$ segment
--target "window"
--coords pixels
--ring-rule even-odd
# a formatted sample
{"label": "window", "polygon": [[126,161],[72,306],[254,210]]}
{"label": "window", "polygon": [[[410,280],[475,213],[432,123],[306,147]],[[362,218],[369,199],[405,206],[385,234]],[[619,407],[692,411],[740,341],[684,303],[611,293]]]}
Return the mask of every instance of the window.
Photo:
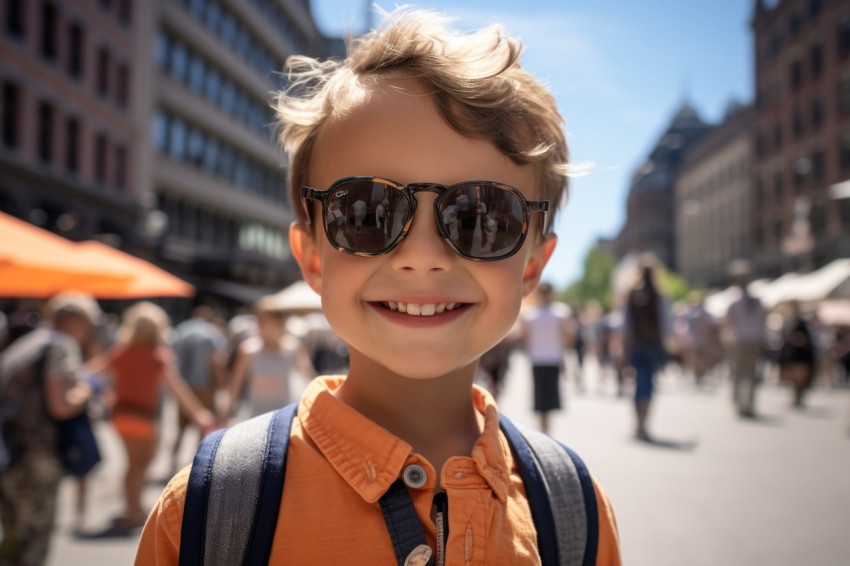
{"label": "window", "polygon": [[218,35],[221,18],[221,8],[217,0],[212,0],[207,5],[205,17],[206,19],[206,24],[210,30],[214,35]]}
{"label": "window", "polygon": [[781,149],[783,141],[783,135],[782,128],[781,124],[777,123],[774,128],[774,147],[777,152]]}
{"label": "window", "polygon": [[132,0],[119,0],[118,11],[118,16],[119,20],[122,24],[126,26],[130,26],[132,22]]}
{"label": "window", "polygon": [[109,70],[110,58],[108,50],[104,47],[99,47],[97,53],[97,84],[96,82],[97,93],[102,97],[107,97],[109,89]]}
{"label": "window", "polygon": [[812,205],[809,217],[811,230],[814,236],[822,236],[826,231],[826,208],[824,202],[820,201],[815,201]]}
{"label": "window", "polygon": [[192,55],[189,70],[189,85],[191,89],[200,94],[203,93],[205,84],[205,64],[203,59],[196,55]]}
{"label": "window", "polygon": [[816,44],[811,47],[810,54],[810,64],[812,77],[816,79],[820,77],[823,71],[823,46],[820,44]]}
{"label": "window", "polygon": [[783,224],[781,220],[776,220],[774,223],[774,243],[776,247],[780,247],[779,246],[782,240],[783,232]]}
{"label": "window", "polygon": [[41,102],[38,109],[38,146],[37,144],[38,157],[45,162],[51,162],[53,155],[52,149],[53,145],[53,128],[54,112],[53,108],[49,103]]}
{"label": "window", "polygon": [[57,37],[57,10],[55,5],[51,2],[46,2],[42,5],[41,20],[41,53],[44,58],[50,60],[55,60],[57,53],[56,39]]}
{"label": "window", "polygon": [[839,146],[840,166],[842,171],[845,172],[850,168],[850,134],[844,133],[841,138]]}
{"label": "window", "polygon": [[208,138],[204,147],[203,168],[210,174],[215,175],[217,166],[219,159],[220,142],[215,138],[211,137]]}
{"label": "window", "polygon": [[177,161],[182,161],[185,155],[186,149],[186,125],[184,121],[178,118],[176,118],[171,120],[169,142],[169,155]]}
{"label": "window", "polygon": [[774,195],[777,200],[781,199],[783,190],[783,185],[782,172],[778,170],[774,175]]}
{"label": "window", "polygon": [[206,73],[204,94],[209,102],[215,105],[219,104],[221,76],[217,70],[213,68],[209,68]]}
{"label": "window", "polygon": [[181,43],[175,41],[172,45],[170,54],[171,58],[169,67],[173,78],[181,83],[186,81],[188,65],[188,53],[185,46]]}
{"label": "window", "polygon": [[839,79],[838,88],[838,106],[839,112],[844,113],[850,111],[850,74],[845,74]]}
{"label": "window", "polygon": [[815,129],[819,129],[823,123],[824,113],[823,97],[818,94],[813,97],[811,104],[811,121],[812,125]]}
{"label": "window", "polygon": [[154,149],[161,153],[167,153],[169,145],[169,116],[163,110],[157,110],[153,117],[152,124],[152,131],[151,138]]}
{"label": "window", "polygon": [[823,4],[822,0],[809,0],[809,17],[814,20],[820,13],[822,9],[822,4]]}
{"label": "window", "polygon": [[[231,47],[235,41],[236,29],[236,23],[232,15],[225,13],[222,18],[221,25],[221,39],[227,46]],[[848,30],[848,42],[850,42],[850,30]],[[848,24],[850,27],[850,22]]]}
{"label": "window", "polygon": [[66,142],[65,163],[67,171],[74,173],[78,172],[79,164],[80,126],[79,121],[75,118],[71,117],[67,119],[66,126]]}
{"label": "window", "polygon": [[107,177],[106,173],[107,167],[107,142],[106,137],[102,134],[97,134],[95,142],[95,163],[94,172],[96,181],[101,184],[105,184]]}
{"label": "window", "polygon": [[16,148],[19,143],[19,138],[18,123],[20,111],[20,99],[19,90],[16,85],[7,82],[3,84],[2,99],[2,141],[5,146],[11,148]]}
{"label": "window", "polygon": [[800,59],[796,59],[791,63],[790,70],[791,89],[797,90],[801,87],[802,83],[802,78],[803,71],[802,66],[802,62]]}
{"label": "window", "polygon": [[203,162],[205,138],[203,133],[198,129],[194,127],[190,129],[188,136],[187,153],[188,160],[192,163],[200,166]]}
{"label": "window", "polygon": [[124,146],[118,145],[115,150],[115,186],[122,190],[126,189],[127,174],[127,151]]}
{"label": "window", "polygon": [[755,153],[758,158],[764,157],[765,153],[765,148],[764,137],[760,131],[756,136],[755,141]]}
{"label": "window", "polygon": [[68,67],[69,74],[75,78],[79,78],[83,75],[84,49],[84,32],[80,25],[75,23],[70,25],[69,34]]}
{"label": "window", "polygon": [[224,80],[221,90],[221,96],[220,101],[222,109],[227,113],[231,115],[234,113],[235,95],[235,86],[230,80]]}
{"label": "window", "polygon": [[171,57],[171,38],[165,31],[160,30],[156,38],[154,48],[155,49],[154,56],[157,67],[164,71],[168,71]]}
{"label": "window", "polygon": [[850,18],[844,18],[838,25],[837,33],[838,37],[837,39],[838,53],[840,57],[845,57],[850,51]]}
{"label": "window", "polygon": [[839,199],[839,212],[842,226],[846,229],[850,227],[850,198]]}
{"label": "window", "polygon": [[117,90],[116,94],[117,102],[121,108],[126,108],[129,101],[129,94],[130,90],[129,88],[130,74],[128,66],[125,63],[118,66],[116,75],[117,81]]}
{"label": "window", "polygon": [[17,38],[22,38],[25,32],[24,19],[24,0],[6,0],[5,28],[8,35]]}
{"label": "window", "polygon": [[803,120],[802,113],[799,107],[798,107],[793,110],[792,115],[792,128],[795,138],[800,138],[803,133]]}
{"label": "window", "polygon": [[765,197],[764,188],[764,183],[761,177],[756,179],[756,203],[759,207],[764,204]]}
{"label": "window", "polygon": [[794,36],[799,33],[802,26],[802,17],[798,14],[793,14],[789,19],[788,30],[790,38]]}
{"label": "window", "polygon": [[825,151],[817,151],[812,154],[811,161],[811,169],[813,178],[817,181],[822,181],[825,173]]}

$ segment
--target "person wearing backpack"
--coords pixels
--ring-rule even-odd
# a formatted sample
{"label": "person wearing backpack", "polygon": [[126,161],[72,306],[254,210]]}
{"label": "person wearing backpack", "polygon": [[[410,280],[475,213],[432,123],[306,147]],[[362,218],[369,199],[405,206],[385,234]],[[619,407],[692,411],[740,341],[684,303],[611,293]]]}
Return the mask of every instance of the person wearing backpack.
{"label": "person wearing backpack", "polygon": [[[319,293],[330,325],[350,347],[348,376],[316,378],[295,407],[257,417],[204,440],[193,465],[172,478],[147,521],[136,558],[136,565],[215,564],[469,564],[620,564],[617,528],[607,495],[573,454],[538,432],[523,431],[502,417],[491,395],[473,384],[479,358],[512,330],[523,299],[534,291],[557,240],[546,212],[563,201],[569,169],[563,125],[552,95],[517,62],[522,46],[495,25],[472,34],[449,31],[444,15],[400,9],[374,31],[352,42],[346,60],[322,62],[296,55],[288,60],[290,88],[275,100],[282,142],[290,155],[291,196],[298,218],[290,228],[290,245],[306,282]],[[493,246],[480,249],[476,218],[479,202],[498,220]],[[445,210],[459,200],[469,203],[457,209],[456,233],[442,221]],[[378,228],[376,217],[385,197],[389,206],[390,229]],[[341,224],[330,213],[335,209],[343,215]],[[547,473],[560,462],[561,475]]]}
{"label": "person wearing backpack", "polygon": [[0,516],[2,520],[3,540],[0,546],[0,565],[37,566],[45,563],[55,516],[59,483],[64,474],[58,451],[58,432],[56,421],[67,419],[84,411],[92,392],[90,384],[77,378],[83,359],[83,354],[101,314],[97,301],[88,295],[67,292],[58,294],[45,303],[45,323],[16,341],[0,354],[0,422],[5,443],[9,449],[10,460],[4,470],[0,467]]}

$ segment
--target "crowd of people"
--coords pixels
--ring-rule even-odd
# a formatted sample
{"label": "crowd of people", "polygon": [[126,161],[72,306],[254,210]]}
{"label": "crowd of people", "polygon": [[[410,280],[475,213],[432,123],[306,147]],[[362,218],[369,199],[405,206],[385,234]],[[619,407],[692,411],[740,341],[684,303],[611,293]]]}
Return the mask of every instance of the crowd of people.
{"label": "crowd of people", "polygon": [[658,374],[668,368],[700,389],[711,391],[728,379],[733,410],[742,418],[757,418],[757,390],[766,381],[788,387],[790,406],[803,409],[807,392],[819,382],[831,387],[850,385],[850,325],[822,323],[813,307],[790,301],[769,309],[748,291],[749,278],[746,272],[732,274],[739,294],[720,317],[706,310],[704,291],[691,291],[685,300],[673,302],[657,284],[659,263],[646,254],[635,270],[634,283],[615,299],[612,309],[604,310],[596,300],[573,306],[558,301],[550,284],[544,283],[523,311],[515,329],[500,345],[481,359],[481,382],[497,396],[504,388],[503,380],[513,350],[520,349],[532,371],[533,409],[539,416],[539,429],[548,431],[551,413],[566,406],[562,384],[569,379],[578,393],[585,392],[584,361],[589,357],[596,359],[600,386],[613,380],[617,397],[633,394],[636,439],[652,441],[647,424]]}
{"label": "crowd of people", "polygon": [[[77,533],[87,537],[115,537],[139,532],[149,513],[141,501],[153,459],[160,448],[164,400],[169,394],[179,407],[178,432],[172,452],[171,473],[186,464],[177,457],[186,429],[196,426],[203,435],[234,422],[285,405],[296,399],[314,374],[313,354],[321,369],[344,372],[344,358],[324,351],[323,345],[334,342],[322,327],[298,339],[286,329],[287,315],[271,296],[261,298],[251,310],[239,314],[226,323],[206,304],[195,307],[190,317],[173,327],[170,315],[154,302],[140,301],[125,308],[119,315],[105,315],[97,301],[88,295],[68,292],[56,295],[40,308],[36,301],[20,301],[20,311],[11,311],[0,330],[3,348],[0,352],[0,418],[3,442],[0,449],[0,511],[3,535],[0,564],[43,564],[54,520],[60,480],[67,475],[58,458],[55,422],[87,410],[92,420],[107,420],[123,445],[126,459],[123,487],[124,511],[102,530]],[[84,525],[86,477],[78,477],[77,526]]]}

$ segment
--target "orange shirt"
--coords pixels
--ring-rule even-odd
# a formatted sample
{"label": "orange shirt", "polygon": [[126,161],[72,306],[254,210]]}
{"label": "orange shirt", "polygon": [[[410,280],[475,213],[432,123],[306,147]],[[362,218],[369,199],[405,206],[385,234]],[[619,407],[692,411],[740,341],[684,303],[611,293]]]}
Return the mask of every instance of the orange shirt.
{"label": "orange shirt", "polygon": [[[430,546],[435,549],[436,528],[431,518],[435,473],[433,466],[404,442],[337,399],[332,393],[342,382],[341,378],[320,378],[311,383],[301,401],[292,428],[282,502],[269,564],[395,564],[395,557],[378,500],[410,464],[420,464],[427,472],[427,481],[421,488],[409,490]],[[505,437],[500,431],[495,401],[483,389],[475,388],[474,405],[485,417],[485,427],[470,456],[449,458],[441,472],[440,482],[448,497],[449,536],[446,551],[446,564],[540,565],[535,530],[521,480]],[[143,532],[135,565],[177,565],[183,508],[189,471],[187,467],[172,479],[151,514]],[[596,489],[599,518],[598,565],[620,565],[617,527],[607,497],[597,484]]]}

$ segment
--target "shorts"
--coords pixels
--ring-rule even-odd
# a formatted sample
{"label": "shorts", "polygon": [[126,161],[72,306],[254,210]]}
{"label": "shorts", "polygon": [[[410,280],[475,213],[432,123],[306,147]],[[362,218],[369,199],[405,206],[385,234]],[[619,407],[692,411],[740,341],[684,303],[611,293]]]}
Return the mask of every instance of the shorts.
{"label": "shorts", "polygon": [[532,368],[534,383],[534,412],[546,412],[560,409],[561,405],[560,382],[561,366],[542,366],[534,365]]}

